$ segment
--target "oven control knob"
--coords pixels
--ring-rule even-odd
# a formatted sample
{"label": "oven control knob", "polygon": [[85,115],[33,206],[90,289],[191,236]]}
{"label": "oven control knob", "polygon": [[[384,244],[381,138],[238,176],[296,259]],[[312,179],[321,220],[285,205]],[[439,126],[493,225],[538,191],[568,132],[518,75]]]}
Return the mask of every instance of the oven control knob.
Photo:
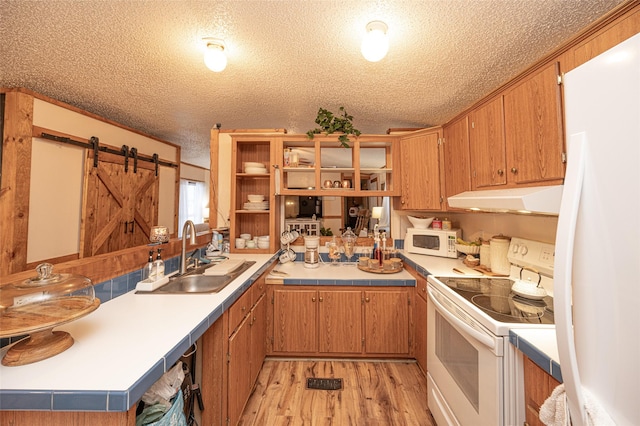
{"label": "oven control knob", "polygon": [[515,254],[517,254],[519,250],[519,244],[513,244],[512,248],[512,252]]}
{"label": "oven control knob", "polygon": [[523,245],[522,247],[521,245],[519,252],[520,250],[520,254],[524,256],[525,255],[528,253],[528,249],[527,246]]}

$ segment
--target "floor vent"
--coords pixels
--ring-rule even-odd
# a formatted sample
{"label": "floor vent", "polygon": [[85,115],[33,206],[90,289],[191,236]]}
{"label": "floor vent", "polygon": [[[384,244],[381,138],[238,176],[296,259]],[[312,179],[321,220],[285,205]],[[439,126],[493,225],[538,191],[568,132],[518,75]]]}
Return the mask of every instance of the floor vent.
{"label": "floor vent", "polygon": [[307,389],[326,390],[338,390],[342,389],[342,379],[338,378],[307,378]]}

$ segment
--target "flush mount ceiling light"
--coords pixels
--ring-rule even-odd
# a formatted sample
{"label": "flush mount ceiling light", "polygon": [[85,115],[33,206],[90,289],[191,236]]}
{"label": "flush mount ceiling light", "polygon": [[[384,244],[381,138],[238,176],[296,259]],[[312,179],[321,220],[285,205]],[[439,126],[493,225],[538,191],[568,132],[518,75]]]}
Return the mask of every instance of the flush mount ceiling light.
{"label": "flush mount ceiling light", "polygon": [[367,24],[366,29],[366,33],[363,39],[361,47],[361,51],[366,60],[372,62],[378,62],[386,56],[389,47],[387,33],[388,26],[383,21],[372,21]]}
{"label": "flush mount ceiling light", "polygon": [[208,37],[203,39],[206,45],[206,49],[204,55],[204,61],[206,66],[211,70],[215,72],[221,72],[226,68],[227,62],[227,58],[224,49],[225,51],[224,40]]}

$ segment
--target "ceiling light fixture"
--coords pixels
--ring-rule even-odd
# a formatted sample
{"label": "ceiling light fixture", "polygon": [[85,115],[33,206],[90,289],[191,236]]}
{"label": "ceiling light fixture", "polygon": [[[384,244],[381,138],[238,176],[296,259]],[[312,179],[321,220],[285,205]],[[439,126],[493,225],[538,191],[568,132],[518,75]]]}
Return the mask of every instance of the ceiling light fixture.
{"label": "ceiling light fixture", "polygon": [[224,49],[225,51],[224,40],[208,37],[203,39],[206,45],[206,49],[204,55],[204,61],[206,66],[211,70],[215,72],[221,72],[226,68],[227,62],[227,58]]}
{"label": "ceiling light fixture", "polygon": [[366,60],[372,62],[378,62],[386,56],[389,46],[387,34],[388,27],[383,21],[372,21],[367,24],[366,29],[366,33],[363,39],[361,47],[361,51]]}

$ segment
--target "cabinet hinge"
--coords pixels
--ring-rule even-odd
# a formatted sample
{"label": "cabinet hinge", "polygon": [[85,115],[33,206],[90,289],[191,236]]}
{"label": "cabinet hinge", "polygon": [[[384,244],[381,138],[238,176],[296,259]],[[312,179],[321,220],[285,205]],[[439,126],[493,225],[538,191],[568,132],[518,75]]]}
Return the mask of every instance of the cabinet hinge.
{"label": "cabinet hinge", "polygon": [[274,303],[274,297],[272,294],[271,301],[272,306]]}
{"label": "cabinet hinge", "polygon": [[557,83],[558,85],[562,85],[563,83],[563,74],[559,74],[561,75],[557,75]]}
{"label": "cabinet hinge", "polygon": [[563,152],[561,155],[561,160],[564,165],[567,161],[567,157],[566,152]]}
{"label": "cabinet hinge", "polygon": [[408,305],[411,305],[411,298],[412,297],[408,296]]}
{"label": "cabinet hinge", "polygon": [[475,127],[475,122],[473,121],[471,121],[471,128],[474,129]]}
{"label": "cabinet hinge", "polygon": [[441,145],[444,143],[444,138],[438,138],[438,143],[436,144]]}
{"label": "cabinet hinge", "polygon": [[363,304],[364,306],[365,300],[365,299],[363,295],[361,299],[361,304]]}
{"label": "cabinet hinge", "polygon": [[363,338],[365,337],[361,338],[361,341],[363,348],[365,344],[365,338]]}
{"label": "cabinet hinge", "polygon": [[230,357],[231,359],[230,353],[227,353],[227,363],[230,363]]}
{"label": "cabinet hinge", "polygon": [[441,195],[440,197],[440,203],[441,205],[444,201],[444,199]]}

